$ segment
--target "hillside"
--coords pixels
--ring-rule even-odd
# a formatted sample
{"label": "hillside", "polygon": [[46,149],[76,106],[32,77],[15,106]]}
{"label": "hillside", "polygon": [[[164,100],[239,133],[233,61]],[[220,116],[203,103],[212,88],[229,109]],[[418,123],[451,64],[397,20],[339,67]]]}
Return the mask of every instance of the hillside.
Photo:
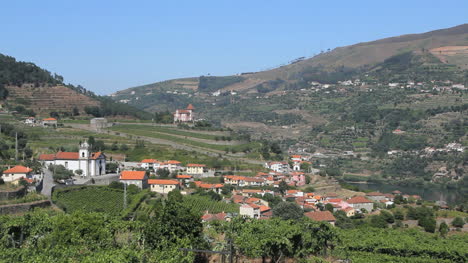
{"label": "hillside", "polygon": [[51,73],[39,67],[32,63],[16,61],[15,58],[0,54],[0,104],[5,104],[6,108],[27,115],[31,115],[38,114],[42,116],[48,116],[53,112],[59,115],[66,116],[86,115],[103,116],[123,116],[135,118],[150,118],[150,114],[143,112],[125,104],[115,102],[104,97],[98,96],[82,87],[63,83],[63,77],[59,75]]}

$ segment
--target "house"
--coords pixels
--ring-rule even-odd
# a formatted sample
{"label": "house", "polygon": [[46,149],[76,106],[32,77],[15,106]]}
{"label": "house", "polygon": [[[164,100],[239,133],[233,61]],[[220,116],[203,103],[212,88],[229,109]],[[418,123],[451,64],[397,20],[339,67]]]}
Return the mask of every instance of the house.
{"label": "house", "polygon": [[297,186],[302,186],[306,184],[306,180],[305,175],[303,172],[293,172],[289,174],[291,175],[290,176],[289,181],[294,183],[296,187]]}
{"label": "house", "polygon": [[386,198],[385,194],[377,192],[369,192],[371,193],[367,193],[366,196],[369,199],[373,201],[377,201],[378,202],[386,199]]}
{"label": "house", "polygon": [[307,217],[315,221],[320,221],[327,222],[334,226],[336,221],[336,219],[330,211],[312,211],[304,214]]}
{"label": "house", "polygon": [[347,217],[350,217],[355,215],[355,211],[356,211],[355,209],[351,207],[347,207],[347,208],[342,209],[346,214]]}
{"label": "house", "polygon": [[207,222],[217,220],[224,220],[226,219],[228,215],[224,212],[219,213],[215,214],[211,214],[206,211],[204,215],[201,217],[202,221],[203,222]]}
{"label": "house", "polygon": [[174,160],[170,160],[165,162],[160,166],[161,169],[165,169],[169,170],[169,172],[177,171],[178,170],[182,170],[181,162]]}
{"label": "house", "polygon": [[186,109],[177,109],[175,113],[174,114],[174,123],[181,122],[193,122],[194,120],[194,109],[195,109],[192,104],[189,104]]}
{"label": "house", "polygon": [[260,216],[260,206],[253,204],[244,204],[240,206],[240,212],[239,214],[244,217],[246,217],[258,219]]}
{"label": "house", "polygon": [[186,173],[188,174],[195,175],[199,175],[204,173],[206,165],[202,164],[195,164],[191,163],[193,164],[187,164],[187,168]]}
{"label": "house", "polygon": [[172,191],[180,188],[179,182],[177,180],[165,179],[150,179],[148,180],[148,184],[150,187],[150,191],[159,193],[164,194],[166,194]]}
{"label": "house", "polygon": [[53,118],[46,118],[42,120],[42,124],[44,127],[47,126],[57,126],[57,119]]}
{"label": "house", "polygon": [[205,183],[201,181],[196,181],[195,183],[197,187],[201,188],[207,191],[213,191],[219,194],[220,194],[224,185],[222,184],[215,184]]}
{"label": "house", "polygon": [[227,184],[238,186],[244,186],[244,178],[246,177],[242,176],[231,175],[228,175],[224,176],[224,183]]}
{"label": "house", "polygon": [[276,172],[283,173],[288,172],[290,168],[288,162],[269,162],[265,164],[265,167],[272,170]]}
{"label": "house", "polygon": [[155,159],[145,159],[140,162],[140,167],[146,169],[157,171],[160,167],[161,166],[161,162]]}
{"label": "house", "polygon": [[35,117],[27,117],[29,118],[25,119],[24,123],[27,125],[34,126],[34,125],[36,122],[36,121]]}
{"label": "house", "polygon": [[120,182],[126,184],[127,186],[132,184],[135,185],[141,189],[143,189],[147,187],[148,179],[145,171],[122,171],[120,177]]}
{"label": "house", "polygon": [[194,181],[193,180],[193,176],[189,175],[176,175],[176,178],[181,184],[186,185],[190,182]]}
{"label": "house", "polygon": [[93,176],[106,175],[106,157],[104,153],[100,152],[90,152],[90,145],[86,142],[81,143],[79,148],[79,152],[59,152],[55,154],[41,154],[39,157],[39,161],[40,161],[47,166],[52,165],[63,165],[67,169],[74,172],[75,174],[79,174],[78,170],[82,171],[81,172],[81,176],[86,177]]}
{"label": "house", "polygon": [[353,197],[345,201],[350,205],[348,206],[350,206],[356,210],[359,211],[362,209],[364,209],[369,212],[372,211],[374,203],[370,200],[362,196],[355,196],[357,197]]}
{"label": "house", "polygon": [[4,182],[8,182],[14,184],[18,184],[19,180],[22,178],[26,178],[30,177],[33,170],[30,168],[24,166],[18,165],[4,171],[2,177],[4,181]]}

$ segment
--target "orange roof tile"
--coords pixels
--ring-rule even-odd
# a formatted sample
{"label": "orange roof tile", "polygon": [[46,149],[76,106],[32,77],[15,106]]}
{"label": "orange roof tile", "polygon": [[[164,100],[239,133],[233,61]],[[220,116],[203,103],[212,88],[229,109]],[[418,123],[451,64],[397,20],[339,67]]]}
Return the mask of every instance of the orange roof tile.
{"label": "orange roof tile", "polygon": [[351,198],[346,201],[346,202],[350,204],[367,203],[374,203],[370,200],[369,200],[366,198],[362,196],[357,196],[352,198]]}
{"label": "orange roof tile", "polygon": [[59,152],[55,155],[55,159],[72,160],[79,159],[79,153],[77,152]]}
{"label": "orange roof tile", "polygon": [[170,160],[165,163],[169,164],[180,164],[181,162],[174,160]]}
{"label": "orange roof tile", "polygon": [[149,179],[148,182],[148,184],[157,185],[177,185],[180,183],[176,180],[166,179]]}
{"label": "orange roof tile", "polygon": [[379,192],[369,192],[371,193],[367,193],[366,196],[384,196],[384,194]]}
{"label": "orange roof tile", "polygon": [[19,174],[32,172],[32,169],[24,166],[18,165],[13,167],[9,169],[8,169],[3,172],[5,174]]}
{"label": "orange roof tile", "polygon": [[143,180],[145,177],[145,171],[122,171],[121,173],[120,180]]}
{"label": "orange roof tile", "polygon": [[190,179],[193,177],[190,175],[177,175],[176,178],[179,179]]}
{"label": "orange roof tile", "polygon": [[43,121],[57,121],[57,119],[53,118],[47,118],[43,119]]}
{"label": "orange roof tile", "polygon": [[50,161],[54,160],[55,158],[55,154],[42,154],[40,155],[39,156],[39,160]]}
{"label": "orange roof tile", "polygon": [[306,216],[315,221],[328,221],[326,222],[336,221],[336,219],[330,211],[318,211],[314,212],[308,212],[304,214]]}
{"label": "orange roof tile", "polygon": [[187,110],[194,110],[195,109],[193,105],[191,104],[190,103],[187,107]]}

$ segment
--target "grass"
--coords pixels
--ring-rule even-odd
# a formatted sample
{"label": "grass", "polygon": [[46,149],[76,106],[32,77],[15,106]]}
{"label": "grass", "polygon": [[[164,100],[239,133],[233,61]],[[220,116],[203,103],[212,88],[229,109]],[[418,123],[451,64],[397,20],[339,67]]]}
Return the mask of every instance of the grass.
{"label": "grass", "polygon": [[239,213],[239,205],[232,203],[227,203],[219,201],[213,201],[210,197],[204,196],[184,196],[184,202],[187,206],[192,208],[195,212],[203,213],[207,211],[211,213],[217,213],[224,212]]}
{"label": "grass", "polygon": [[146,131],[153,132],[163,133],[171,135],[177,135],[189,137],[202,139],[209,140],[216,140],[216,136],[207,134],[192,132],[185,131],[177,129],[164,127],[160,126],[155,126],[133,125],[123,125],[125,126],[133,129],[137,129]]}
{"label": "grass", "polygon": [[0,205],[18,204],[25,203],[33,202],[37,201],[46,200],[47,198],[47,197],[40,194],[34,193],[28,193],[28,194],[20,198],[8,200],[4,200],[0,201]]}

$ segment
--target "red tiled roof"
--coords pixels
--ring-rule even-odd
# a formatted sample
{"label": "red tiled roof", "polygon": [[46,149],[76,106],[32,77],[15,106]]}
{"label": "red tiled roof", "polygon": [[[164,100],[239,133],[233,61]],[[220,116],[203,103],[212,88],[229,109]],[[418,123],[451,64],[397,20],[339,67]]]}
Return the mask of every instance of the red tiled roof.
{"label": "red tiled roof", "polygon": [[57,119],[53,118],[47,118],[43,119],[43,121],[57,121]]}
{"label": "red tiled roof", "polygon": [[264,182],[264,179],[262,178],[248,177],[244,177],[243,180],[247,182]]}
{"label": "red tiled roof", "polygon": [[176,178],[179,179],[190,179],[193,177],[190,175],[177,175]]}
{"label": "red tiled roof", "polygon": [[318,211],[314,212],[308,212],[304,214],[306,216],[315,221],[328,221],[326,222],[336,221],[336,219],[330,211]]}
{"label": "red tiled roof", "polygon": [[352,198],[351,198],[346,201],[346,202],[350,204],[367,203],[374,203],[370,200],[369,200],[366,198],[362,196],[357,196]]}
{"label": "red tiled roof", "polygon": [[195,109],[193,105],[191,104],[190,103],[187,107],[187,110],[194,110]]}
{"label": "red tiled roof", "polygon": [[261,205],[260,208],[260,212],[262,213],[270,210],[271,208],[267,206]]}
{"label": "red tiled roof", "polygon": [[191,112],[188,110],[182,109],[178,109],[178,113],[181,114],[188,114]]}
{"label": "red tiled roof", "polygon": [[260,201],[260,200],[261,199],[252,197],[250,198],[249,198],[244,202],[249,203],[254,203]]}
{"label": "red tiled roof", "polygon": [[79,153],[77,152],[59,152],[55,155],[55,159],[72,160],[79,159]]}
{"label": "red tiled roof", "polygon": [[165,163],[169,164],[180,164],[181,162],[174,160],[170,160]]}
{"label": "red tiled roof", "polygon": [[177,185],[180,183],[176,180],[166,179],[149,179],[148,182],[148,184],[157,185]]}
{"label": "red tiled roof", "polygon": [[145,171],[122,171],[121,173],[120,180],[143,180],[145,176]]}
{"label": "red tiled roof", "polygon": [[19,174],[32,172],[32,169],[24,166],[18,165],[13,167],[9,169],[8,169],[3,172],[5,174]]}
{"label": "red tiled roof", "polygon": [[335,198],[331,199],[326,200],[331,203],[338,203],[342,201],[342,199],[338,198]]}
{"label": "red tiled roof", "polygon": [[243,189],[242,192],[245,193],[261,193],[262,191],[263,190],[255,189]]}
{"label": "red tiled roof", "polygon": [[42,154],[39,156],[39,160],[50,161],[54,160],[55,158],[55,154]]}

